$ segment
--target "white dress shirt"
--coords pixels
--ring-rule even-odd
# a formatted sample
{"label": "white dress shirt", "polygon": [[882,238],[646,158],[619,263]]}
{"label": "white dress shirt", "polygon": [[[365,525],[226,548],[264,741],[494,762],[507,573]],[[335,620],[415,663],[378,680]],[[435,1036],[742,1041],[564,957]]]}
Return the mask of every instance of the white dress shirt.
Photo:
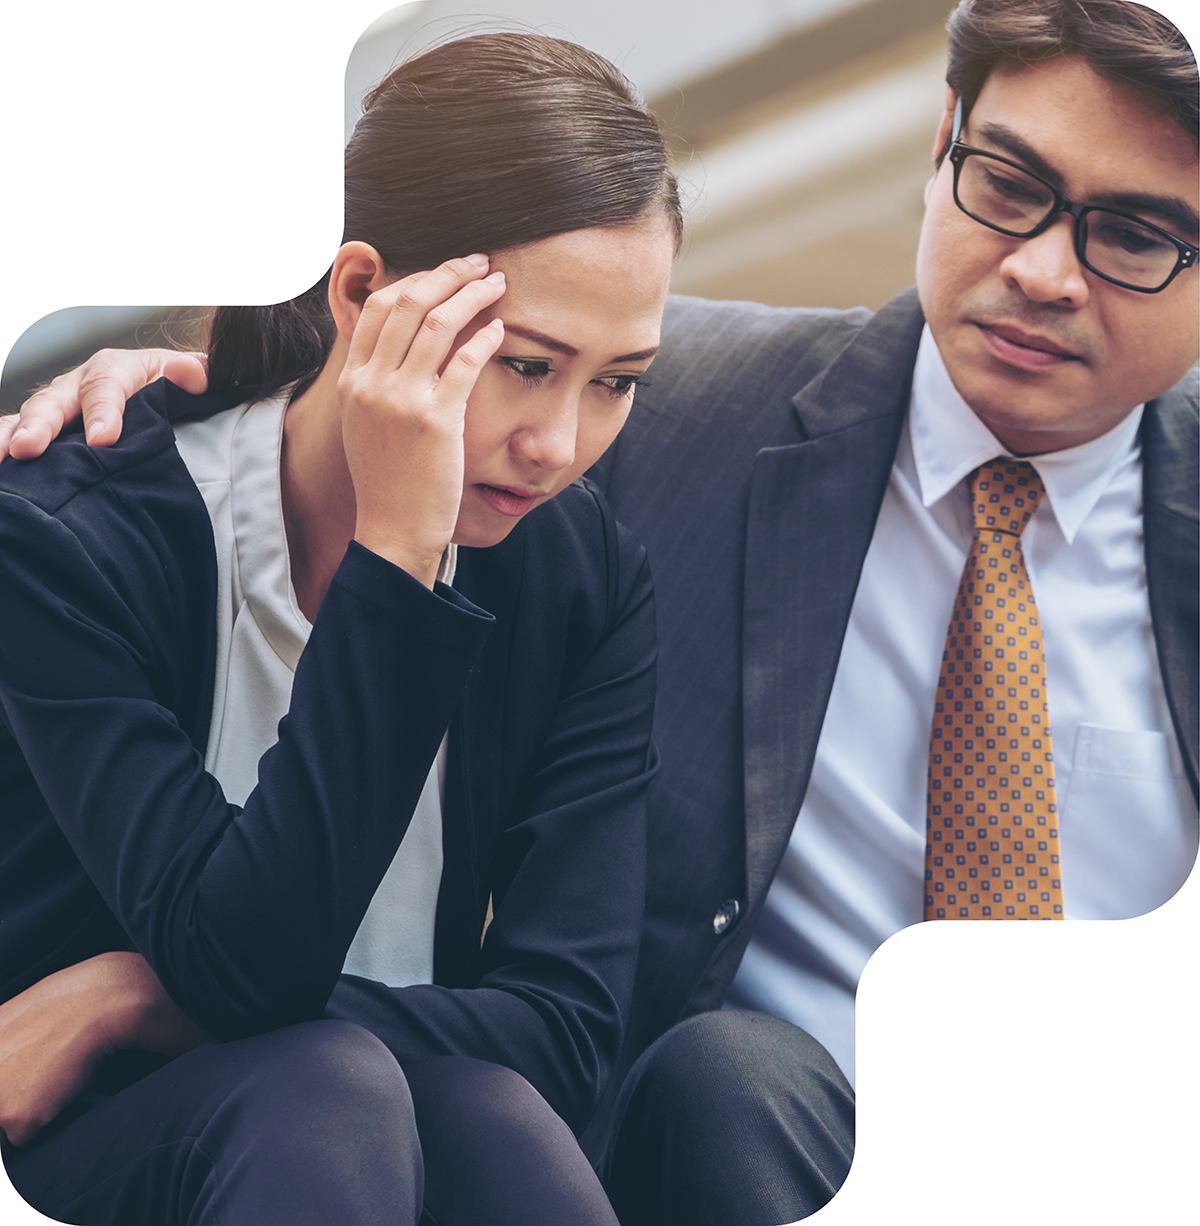
{"label": "white dress shirt", "polygon": [[[927,327],[916,364],[910,410],[856,594],[808,789],[793,834],[727,1003],[774,1013],[806,1029],[827,1047],[852,1081],[854,1072],[853,994],[872,950],[897,930],[922,920],[928,746],[936,686],[948,620],[973,533],[965,478],[975,467],[1007,452],[955,390]],[[1151,628],[1142,541],[1139,407],[1109,432],[1082,446],[1030,458],[1048,492],[1021,539],[1043,630],[1061,845],[1064,909],[1068,919],[1126,918],[1155,908],[1178,890],[1195,860],[1200,823],[1173,732]]]}
{"label": "white dress shirt", "polygon": [[[203,497],[212,520],[218,565],[217,681],[205,768],[218,779],[229,802],[241,805],[256,784],[259,757],[277,740],[278,722],[288,711],[295,668],[312,627],[299,608],[292,584],[280,490],[280,459],[286,394],[178,427],[177,446]],[[442,828],[440,776],[444,768],[445,740],[400,847],[374,897],[345,959],[344,970],[395,986],[432,982],[434,921],[442,868]],[[450,548],[438,578],[453,582],[454,546]]]}

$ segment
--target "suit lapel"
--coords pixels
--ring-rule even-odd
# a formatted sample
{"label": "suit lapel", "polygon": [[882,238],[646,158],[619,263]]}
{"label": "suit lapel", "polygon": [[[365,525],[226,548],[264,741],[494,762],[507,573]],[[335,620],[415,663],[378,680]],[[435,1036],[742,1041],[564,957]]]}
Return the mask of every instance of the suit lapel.
{"label": "suit lapel", "polygon": [[762,450],[756,458],[747,526],[743,643],[743,703],[748,896],[754,909],[761,903],[787,843],[808,779],[856,587],[890,472],[909,400],[912,373],[923,321],[914,291],[908,291],[882,309],[830,367],[793,399],[808,440],[798,445]]}
{"label": "suit lapel", "polygon": [[1164,687],[1193,796],[1197,794],[1197,743],[1200,738],[1197,642],[1199,632],[1198,593],[1200,586],[1200,532],[1197,521],[1198,485],[1198,432],[1195,400],[1176,388],[1146,406],[1142,426],[1144,544],[1151,616]]}

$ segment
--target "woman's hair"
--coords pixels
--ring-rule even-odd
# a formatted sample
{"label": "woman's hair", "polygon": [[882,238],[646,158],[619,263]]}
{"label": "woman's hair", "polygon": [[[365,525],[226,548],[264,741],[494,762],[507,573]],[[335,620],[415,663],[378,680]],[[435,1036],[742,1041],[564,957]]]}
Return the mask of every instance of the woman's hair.
{"label": "woman's hair", "polygon": [[990,73],[1003,62],[1019,66],[1064,55],[1082,58],[1101,76],[1139,93],[1171,115],[1195,143],[1199,129],[1197,63],[1188,43],[1172,23],[1156,11],[1128,0],[962,0],[948,20],[949,52],[947,83],[962,101],[964,117],[970,112]]}
{"label": "woman's hair", "polygon": [[[474,252],[491,253],[584,228],[632,225],[657,214],[667,218],[679,247],[683,224],[677,188],[659,126],[633,85],[607,60],[575,44],[536,33],[484,33],[444,43],[400,65],[370,92],[345,154],[345,241],[360,240],[376,248],[390,273],[401,276]],[[327,303],[328,272],[315,286],[291,302],[265,307],[221,307],[214,313],[209,344],[209,383],[212,390],[237,388],[258,399],[296,382],[295,395],[311,384],[327,359],[337,333]]]}

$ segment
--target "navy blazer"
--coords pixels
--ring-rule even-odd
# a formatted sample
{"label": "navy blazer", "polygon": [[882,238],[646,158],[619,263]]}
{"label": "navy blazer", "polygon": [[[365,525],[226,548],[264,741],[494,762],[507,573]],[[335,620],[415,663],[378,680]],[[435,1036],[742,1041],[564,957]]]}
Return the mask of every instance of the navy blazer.
{"label": "navy blazer", "polygon": [[[182,1008],[215,1037],[234,1037],[325,1014],[363,1023],[403,1060],[457,1053],[505,1064],[523,1074],[572,1126],[587,1119],[617,1053],[632,989],[644,894],[645,794],[654,766],[650,745],[655,663],[653,607],[644,553],[617,526],[595,489],[579,483],[525,518],[498,547],[460,551],[455,587],[432,590],[353,542],[330,587],[296,671],[291,706],[243,810],[229,804],[203,766],[214,684],[216,567],[210,520],[162,414],[202,416],[237,402],[238,396],[191,398],[163,381],[131,400],[119,445],[92,451],[77,434],[58,441],[42,461],[0,466],[0,1000],[50,973],[107,949],[138,949]],[[340,973],[347,948],[402,837],[446,728],[450,731],[443,820],[444,866],[434,934],[434,984],[394,989]],[[496,915],[480,945],[489,896]]]}
{"label": "navy blazer", "polygon": [[[659,613],[659,697],[654,733],[663,766],[652,788],[647,916],[631,1029],[619,1073],[658,1035],[684,1016],[721,1006],[794,826],[805,791],[856,588],[905,420],[923,318],[913,289],[878,311],[819,311],[680,298],[669,299],[660,353],[624,431],[593,472],[618,516],[649,549]],[[1151,613],[1168,700],[1193,793],[1197,785],[1198,574],[1196,371],[1145,409],[1142,427],[1145,545]]]}

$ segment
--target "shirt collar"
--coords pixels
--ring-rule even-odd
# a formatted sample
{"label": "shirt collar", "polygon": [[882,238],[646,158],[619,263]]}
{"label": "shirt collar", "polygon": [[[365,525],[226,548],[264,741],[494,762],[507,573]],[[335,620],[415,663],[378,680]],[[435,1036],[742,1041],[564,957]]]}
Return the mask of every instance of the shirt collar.
{"label": "shirt collar", "polygon": [[[909,417],[909,430],[923,505],[928,508],[954,490],[974,468],[999,456],[1011,455],[971,409],[953,385],[928,325],[923,330],[915,366]],[[1118,468],[1138,450],[1137,436],[1144,405],[1139,405],[1101,437],[1072,448],[1026,458],[1043,479],[1049,505],[1067,542],[1071,543]]]}

